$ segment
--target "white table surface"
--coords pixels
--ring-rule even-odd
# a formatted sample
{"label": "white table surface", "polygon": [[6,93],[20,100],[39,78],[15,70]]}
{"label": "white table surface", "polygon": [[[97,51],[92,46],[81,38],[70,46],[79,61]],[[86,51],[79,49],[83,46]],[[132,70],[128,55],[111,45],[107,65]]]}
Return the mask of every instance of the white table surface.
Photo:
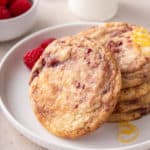
{"label": "white table surface", "polygon": [[[31,33],[43,28],[59,24],[70,23],[74,22],[78,22],[82,21],[80,20],[71,14],[67,7],[67,0],[40,0],[40,2],[38,8],[38,19],[36,24],[30,33],[29,32],[26,36]],[[128,22],[137,24],[142,25],[150,29],[150,0],[120,0],[120,4],[119,9],[117,15],[112,19],[108,21],[126,21]],[[44,150],[44,149],[31,142],[14,129],[12,126],[6,119],[2,113],[1,109],[0,112],[0,149],[3,150]],[[16,40],[3,43],[0,43],[0,60],[7,51],[17,42],[24,37],[20,37],[22,38],[16,39]],[[52,147],[51,150],[53,149]]]}

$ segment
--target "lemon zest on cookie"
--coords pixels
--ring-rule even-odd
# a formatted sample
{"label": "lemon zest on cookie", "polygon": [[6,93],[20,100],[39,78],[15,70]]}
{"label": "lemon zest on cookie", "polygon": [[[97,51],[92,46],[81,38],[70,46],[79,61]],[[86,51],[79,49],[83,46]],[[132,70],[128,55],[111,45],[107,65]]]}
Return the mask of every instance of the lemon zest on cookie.
{"label": "lemon zest on cookie", "polygon": [[119,142],[126,144],[134,142],[138,137],[139,135],[139,131],[137,127],[135,125],[128,122],[123,122],[119,123],[118,140],[121,141]]}
{"label": "lemon zest on cookie", "polygon": [[149,32],[145,29],[141,27],[137,27],[133,30],[132,35],[133,42],[143,47],[145,47],[150,46],[150,36]]}
{"label": "lemon zest on cookie", "polygon": [[[136,49],[141,53],[146,56],[149,56],[150,54],[150,34],[148,31],[148,30],[145,29],[141,27],[137,27],[133,30],[132,35],[132,40],[135,45]],[[144,51],[146,50],[142,48],[148,48],[149,50],[148,50]]]}

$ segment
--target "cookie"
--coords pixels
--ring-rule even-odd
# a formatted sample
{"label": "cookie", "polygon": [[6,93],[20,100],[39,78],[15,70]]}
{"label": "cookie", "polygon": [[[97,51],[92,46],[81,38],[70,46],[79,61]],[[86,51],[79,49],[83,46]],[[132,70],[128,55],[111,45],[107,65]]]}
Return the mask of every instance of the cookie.
{"label": "cookie", "polygon": [[[98,42],[102,44],[106,48],[110,50],[114,55],[121,70],[122,76],[122,88],[127,88],[139,85],[143,83],[148,77],[149,79],[150,65],[150,41],[148,44],[148,40],[150,35],[142,27],[125,23],[119,22],[114,22],[110,23],[105,23],[105,24],[87,29],[86,30],[79,33],[78,36],[81,36],[94,39]],[[145,39],[142,38],[144,37]]]}
{"label": "cookie", "polygon": [[150,81],[150,75],[148,74],[150,67],[150,63],[147,63],[149,64],[143,66],[141,70],[137,71],[134,73],[122,74],[122,87],[123,89],[128,88],[134,87],[142,84],[145,82]]}
{"label": "cookie", "polygon": [[120,102],[119,101],[114,111],[115,112],[123,113],[124,112],[129,112],[137,109],[150,107],[150,93],[147,94],[139,98],[128,101]]}
{"label": "cookie", "polygon": [[117,102],[117,98],[120,91],[121,85],[121,75],[115,60],[109,51],[101,46],[101,44],[97,42],[93,39],[81,37],[69,37],[61,39],[55,41],[50,45],[46,49],[34,67],[31,74],[30,85],[29,89],[30,93],[31,102],[36,116],[41,123],[47,130],[57,136],[67,138],[76,138],[91,132],[98,128],[105,122],[111,114]]}
{"label": "cookie", "polygon": [[138,86],[126,89],[122,89],[120,94],[119,101],[119,102],[123,101],[127,101],[131,100],[131,101],[139,98],[140,97],[145,95],[150,92],[150,82],[145,82],[147,83],[144,83]]}
{"label": "cookie", "polygon": [[125,113],[118,113],[112,114],[108,120],[108,122],[117,122],[130,121],[139,119],[144,116],[150,113],[150,106],[149,108],[145,108],[137,109],[137,110]]}

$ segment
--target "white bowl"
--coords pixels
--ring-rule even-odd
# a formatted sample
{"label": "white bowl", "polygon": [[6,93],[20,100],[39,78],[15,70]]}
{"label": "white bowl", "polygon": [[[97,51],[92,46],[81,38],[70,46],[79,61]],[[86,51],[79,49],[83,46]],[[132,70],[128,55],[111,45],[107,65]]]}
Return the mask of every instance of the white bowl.
{"label": "white bowl", "polygon": [[36,12],[37,8],[38,0],[32,0],[32,5],[30,9],[24,13],[16,17],[7,19],[0,20],[0,42],[11,40],[21,36],[30,30],[33,26],[35,22],[36,16]]}
{"label": "white bowl", "polygon": [[14,127],[23,134],[31,140],[36,143],[44,147],[49,149],[77,150],[135,150],[147,150],[150,146],[150,132],[149,128],[150,120],[150,114],[140,119],[132,122],[138,127],[140,133],[139,137],[133,143],[127,144],[123,144],[118,141],[117,137],[118,129],[118,125],[115,123],[106,123],[100,128],[94,132],[88,135],[75,140],[70,140],[58,138],[51,134],[44,128],[41,125],[37,120],[31,108],[28,91],[28,84],[30,71],[26,68],[23,62],[22,58],[26,50],[36,47],[41,42],[49,37],[53,37],[58,38],[64,36],[73,34],[78,32],[85,28],[92,26],[98,23],[79,23],[81,24],[59,25],[61,26],[52,27],[42,30],[27,37],[23,40],[18,43],[10,49],[3,59],[0,64],[0,105],[3,111],[7,118]]}

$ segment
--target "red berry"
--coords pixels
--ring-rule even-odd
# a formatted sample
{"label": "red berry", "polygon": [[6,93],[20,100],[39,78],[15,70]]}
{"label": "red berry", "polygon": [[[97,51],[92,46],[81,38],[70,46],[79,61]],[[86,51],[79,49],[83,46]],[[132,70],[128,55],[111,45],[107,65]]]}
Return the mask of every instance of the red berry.
{"label": "red berry", "polygon": [[8,0],[8,4],[7,2],[9,8],[15,0]]}
{"label": "red berry", "polygon": [[51,43],[55,40],[57,39],[54,38],[50,38],[48,39],[43,42],[42,42],[40,46],[44,49]]}
{"label": "red berry", "polygon": [[0,5],[6,6],[7,5],[9,0],[0,0]]}
{"label": "red berry", "polygon": [[11,16],[8,10],[5,6],[0,6],[0,19],[6,19],[11,17]]}
{"label": "red berry", "polygon": [[29,52],[26,52],[23,58],[24,58],[24,62],[29,69],[33,69],[32,68],[43,52],[45,50],[41,47],[39,47],[34,49],[27,51]]}
{"label": "red berry", "polygon": [[17,0],[13,1],[10,7],[10,11],[12,15],[13,17],[14,15],[14,17],[24,13],[25,12],[29,9],[30,9],[31,5],[32,5],[30,1],[28,0]]}

